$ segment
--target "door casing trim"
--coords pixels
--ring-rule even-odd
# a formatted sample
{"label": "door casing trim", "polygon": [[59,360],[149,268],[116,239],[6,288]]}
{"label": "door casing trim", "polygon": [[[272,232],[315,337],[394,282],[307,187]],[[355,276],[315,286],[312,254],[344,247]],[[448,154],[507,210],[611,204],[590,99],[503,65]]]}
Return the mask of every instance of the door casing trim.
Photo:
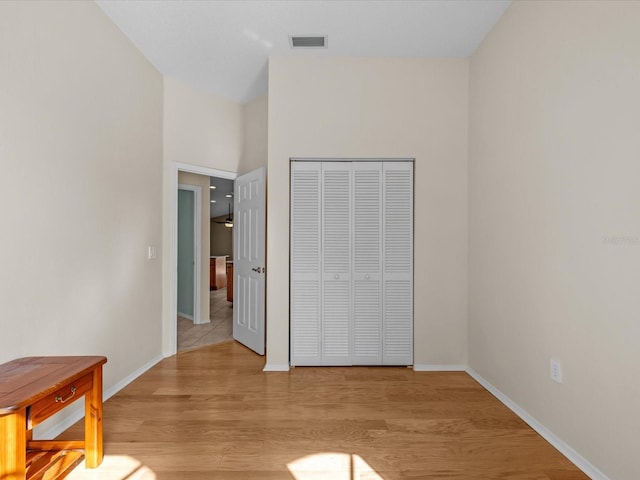
{"label": "door casing trim", "polygon": [[167,309],[163,317],[163,355],[166,357],[177,354],[177,236],[177,207],[178,173],[180,171],[199,174],[212,177],[235,180],[237,173],[178,162],[171,162],[170,174],[169,203],[169,256],[163,256],[168,262],[166,273],[167,282],[163,294],[169,299]]}

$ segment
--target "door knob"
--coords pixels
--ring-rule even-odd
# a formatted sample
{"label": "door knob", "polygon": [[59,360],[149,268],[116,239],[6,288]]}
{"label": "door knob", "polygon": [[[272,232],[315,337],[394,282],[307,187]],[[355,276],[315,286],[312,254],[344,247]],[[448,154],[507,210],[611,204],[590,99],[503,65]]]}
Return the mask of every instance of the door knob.
{"label": "door knob", "polygon": [[251,270],[258,273],[264,273],[265,270],[264,267],[254,267],[256,268],[252,268]]}

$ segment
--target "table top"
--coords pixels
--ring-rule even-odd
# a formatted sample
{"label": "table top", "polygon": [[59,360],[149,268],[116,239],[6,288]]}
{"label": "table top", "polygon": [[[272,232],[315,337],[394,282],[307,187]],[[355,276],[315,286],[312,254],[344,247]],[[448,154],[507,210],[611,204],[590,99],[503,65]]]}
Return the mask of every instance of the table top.
{"label": "table top", "polygon": [[0,415],[6,415],[25,407],[50,394],[66,384],[83,376],[92,371],[97,367],[107,362],[106,356],[44,356],[42,357],[27,357],[14,360],[0,365]]}

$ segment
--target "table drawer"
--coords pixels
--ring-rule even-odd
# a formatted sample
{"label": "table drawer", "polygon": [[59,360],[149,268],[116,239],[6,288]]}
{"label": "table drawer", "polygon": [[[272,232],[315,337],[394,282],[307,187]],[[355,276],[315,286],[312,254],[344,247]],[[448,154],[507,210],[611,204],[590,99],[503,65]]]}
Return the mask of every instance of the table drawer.
{"label": "table drawer", "polygon": [[93,374],[89,373],[68,384],[31,405],[29,409],[27,428],[31,429],[52,415],[63,409],[69,404],[81,397],[92,389],[93,378]]}

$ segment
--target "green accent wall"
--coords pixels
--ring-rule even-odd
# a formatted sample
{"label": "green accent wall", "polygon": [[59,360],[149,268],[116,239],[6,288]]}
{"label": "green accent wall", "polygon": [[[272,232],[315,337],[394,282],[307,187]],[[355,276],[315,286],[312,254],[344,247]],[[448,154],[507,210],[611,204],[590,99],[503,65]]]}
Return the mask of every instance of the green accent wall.
{"label": "green accent wall", "polygon": [[177,312],[193,317],[194,313],[194,271],[195,265],[194,261],[195,257],[194,246],[194,224],[195,192],[181,189],[178,192],[177,250]]}

